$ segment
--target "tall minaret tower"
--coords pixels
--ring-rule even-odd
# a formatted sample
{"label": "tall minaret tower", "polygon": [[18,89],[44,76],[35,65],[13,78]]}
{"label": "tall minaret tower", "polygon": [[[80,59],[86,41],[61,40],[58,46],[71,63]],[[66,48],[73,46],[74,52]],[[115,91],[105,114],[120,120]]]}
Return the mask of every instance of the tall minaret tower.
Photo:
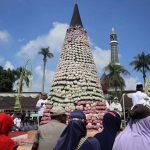
{"label": "tall minaret tower", "polygon": [[114,29],[113,27],[110,35],[110,39],[111,51],[111,62],[118,63],[119,63],[118,54],[117,46],[118,42],[117,40],[117,36]]}

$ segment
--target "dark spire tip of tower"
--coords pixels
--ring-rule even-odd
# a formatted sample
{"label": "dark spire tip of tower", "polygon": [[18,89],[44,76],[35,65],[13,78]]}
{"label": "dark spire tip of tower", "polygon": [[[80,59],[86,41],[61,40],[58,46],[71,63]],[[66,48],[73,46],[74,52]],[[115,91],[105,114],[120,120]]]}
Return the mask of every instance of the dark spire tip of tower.
{"label": "dark spire tip of tower", "polygon": [[70,26],[81,26],[83,29],[83,25],[81,20],[79,11],[77,3],[76,5],[75,3],[74,10],[70,24]]}

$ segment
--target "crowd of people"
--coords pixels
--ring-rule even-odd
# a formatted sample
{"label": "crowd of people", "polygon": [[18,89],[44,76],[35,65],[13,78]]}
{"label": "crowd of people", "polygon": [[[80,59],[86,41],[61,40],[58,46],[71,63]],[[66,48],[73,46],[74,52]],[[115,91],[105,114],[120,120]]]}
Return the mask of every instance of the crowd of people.
{"label": "crowd of people", "polygon": [[21,118],[21,114],[19,113],[18,112],[15,116],[13,113],[12,117],[14,122],[14,125],[11,130],[13,131],[11,132],[18,131],[24,131],[35,130],[39,127],[38,126],[35,122],[34,120],[30,120],[26,119],[22,120]]}
{"label": "crowd of people", "polygon": [[[133,106],[128,111],[130,116],[130,120],[126,128],[122,131],[120,130],[121,124],[121,119],[120,115],[121,109],[116,98],[114,100],[114,105],[110,106],[110,110],[104,115],[102,122],[103,126],[103,130],[95,135],[94,137],[88,137],[86,127],[87,123],[86,121],[86,117],[83,111],[79,110],[75,110],[69,114],[69,119],[64,108],[60,106],[54,106],[51,110],[51,121],[47,124],[39,126],[33,142],[32,150],[149,150],[150,144],[150,99],[147,95],[142,93],[142,87],[137,86],[137,92],[132,96]],[[17,119],[13,121],[13,118],[6,114],[0,112],[0,150],[16,150],[16,144],[8,136],[9,131],[11,130]],[[44,104],[41,104],[42,108]],[[43,98],[46,100],[46,97]]]}

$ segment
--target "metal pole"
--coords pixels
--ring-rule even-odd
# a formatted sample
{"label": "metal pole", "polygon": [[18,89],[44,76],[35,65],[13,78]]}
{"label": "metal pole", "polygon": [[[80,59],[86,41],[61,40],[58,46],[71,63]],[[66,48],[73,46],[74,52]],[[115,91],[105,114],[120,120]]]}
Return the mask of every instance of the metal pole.
{"label": "metal pole", "polygon": [[125,114],[125,109],[124,96],[126,94],[123,94],[123,113],[124,117],[125,127],[126,127]]}

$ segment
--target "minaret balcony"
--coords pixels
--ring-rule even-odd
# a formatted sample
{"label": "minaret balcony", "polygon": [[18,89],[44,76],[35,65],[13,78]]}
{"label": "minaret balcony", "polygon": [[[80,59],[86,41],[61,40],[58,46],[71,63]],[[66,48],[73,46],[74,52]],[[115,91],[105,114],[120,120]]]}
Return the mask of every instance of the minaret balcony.
{"label": "minaret balcony", "polygon": [[118,41],[110,41],[110,45],[112,43],[118,43]]}

